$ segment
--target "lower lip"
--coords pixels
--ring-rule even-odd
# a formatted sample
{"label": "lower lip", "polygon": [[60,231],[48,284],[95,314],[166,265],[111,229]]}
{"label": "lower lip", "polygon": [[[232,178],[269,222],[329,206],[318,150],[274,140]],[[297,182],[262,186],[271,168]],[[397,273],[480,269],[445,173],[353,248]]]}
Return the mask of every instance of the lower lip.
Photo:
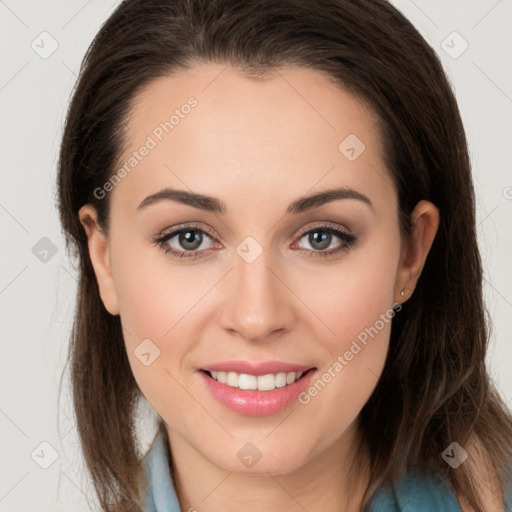
{"label": "lower lip", "polygon": [[209,376],[204,371],[199,371],[200,376],[215,399],[231,410],[237,413],[249,416],[264,416],[278,413],[289,407],[293,402],[297,400],[298,395],[306,389],[312,377],[316,370],[310,370],[298,380],[291,384],[270,391],[248,390],[243,390],[239,388],[235,388],[219,382]]}

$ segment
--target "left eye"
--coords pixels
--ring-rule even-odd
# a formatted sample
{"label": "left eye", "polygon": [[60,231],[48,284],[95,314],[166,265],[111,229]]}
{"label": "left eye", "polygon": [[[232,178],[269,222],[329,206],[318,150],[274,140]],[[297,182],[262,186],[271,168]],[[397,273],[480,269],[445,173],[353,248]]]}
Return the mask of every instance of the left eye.
{"label": "left eye", "polygon": [[[338,228],[330,227],[318,227],[305,232],[300,236],[299,240],[305,238],[312,248],[308,248],[304,249],[310,253],[315,253],[322,256],[327,256],[349,248],[356,240],[354,236]],[[330,250],[326,250],[332,243],[334,238],[338,238],[341,242],[338,246]]]}

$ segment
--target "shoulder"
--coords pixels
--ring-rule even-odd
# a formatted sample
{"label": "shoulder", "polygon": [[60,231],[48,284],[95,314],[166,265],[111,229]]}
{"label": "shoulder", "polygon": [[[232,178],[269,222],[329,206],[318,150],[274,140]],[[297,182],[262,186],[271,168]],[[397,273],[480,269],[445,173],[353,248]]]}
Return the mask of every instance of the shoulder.
{"label": "shoulder", "polygon": [[[476,490],[482,503],[485,504],[486,512],[504,512],[505,510],[503,489],[500,480],[493,467],[480,441],[474,438],[467,445],[466,450],[468,453],[468,457],[464,463],[474,479]],[[462,512],[475,512],[474,508],[468,504],[464,497],[459,494],[457,496]]]}
{"label": "shoulder", "polygon": [[[375,494],[364,512],[403,512],[407,511],[422,512],[428,512],[441,510],[445,512],[475,512],[460,493],[454,492],[453,486],[444,478],[439,475],[426,473],[417,468],[410,468],[395,481],[391,486],[382,488]],[[464,447],[469,455],[463,464],[465,470],[470,472],[476,487],[476,491],[487,512],[505,512],[505,502],[500,480],[494,471],[480,444],[476,441],[472,441]],[[453,470],[460,475],[459,468]],[[509,500],[512,495],[508,493]]]}
{"label": "shoulder", "polygon": [[433,510],[447,512],[462,512],[455,495],[446,481],[439,476],[425,473],[418,468],[410,468],[391,485],[381,488],[374,496],[364,512],[432,512]]}

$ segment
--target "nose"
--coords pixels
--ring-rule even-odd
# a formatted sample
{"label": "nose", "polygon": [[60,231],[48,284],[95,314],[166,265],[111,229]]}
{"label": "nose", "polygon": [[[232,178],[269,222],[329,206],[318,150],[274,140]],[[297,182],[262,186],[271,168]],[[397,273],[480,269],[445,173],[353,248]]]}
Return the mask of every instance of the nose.
{"label": "nose", "polygon": [[294,307],[294,296],[280,267],[271,261],[264,251],[255,261],[249,263],[235,254],[233,270],[230,272],[222,306],[221,323],[223,328],[245,339],[253,341],[262,341],[274,334],[286,332],[290,330],[295,318]]}

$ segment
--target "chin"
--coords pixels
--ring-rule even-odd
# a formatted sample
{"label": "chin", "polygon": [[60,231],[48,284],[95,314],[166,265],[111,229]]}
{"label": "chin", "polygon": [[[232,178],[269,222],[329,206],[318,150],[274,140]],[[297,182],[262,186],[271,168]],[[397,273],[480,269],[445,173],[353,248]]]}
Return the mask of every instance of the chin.
{"label": "chin", "polygon": [[[237,448],[235,452],[235,457],[226,457],[226,451],[210,460],[218,466],[228,471],[244,474],[258,476],[268,476],[268,473],[275,475],[285,475],[293,472],[301,468],[307,461],[305,454],[303,449],[293,452],[285,445],[281,446],[279,450],[268,447],[257,448],[256,443],[245,443],[241,448]],[[296,446],[304,446],[303,443],[298,442]]]}

